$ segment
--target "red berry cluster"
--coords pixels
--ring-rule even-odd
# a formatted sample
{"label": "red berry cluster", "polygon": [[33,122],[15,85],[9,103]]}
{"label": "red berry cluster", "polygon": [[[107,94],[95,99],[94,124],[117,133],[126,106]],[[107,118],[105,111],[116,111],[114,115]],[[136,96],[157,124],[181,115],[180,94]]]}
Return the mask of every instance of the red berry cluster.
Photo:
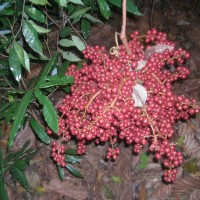
{"label": "red berry cluster", "polygon": [[65,146],[63,145],[59,145],[55,142],[53,142],[52,147],[52,157],[55,162],[62,167],[66,167],[65,157],[64,152],[65,154]]}
{"label": "red berry cluster", "polygon": [[[172,83],[178,79],[184,79],[188,76],[190,72],[188,68],[184,66],[185,59],[189,58],[189,53],[180,48],[175,50],[175,44],[167,40],[166,34],[159,32],[155,29],[147,31],[146,35],[140,35],[138,31],[131,34],[131,40],[128,45],[131,51],[131,55],[127,54],[125,47],[121,46],[115,48],[115,52],[107,53],[104,47],[97,46],[93,47],[87,47],[83,52],[85,58],[88,62],[83,64],[83,68],[77,70],[73,63],[67,70],[66,75],[74,76],[75,79],[74,84],[71,88],[71,95],[67,95],[59,106],[59,111],[62,115],[59,120],[59,134],[62,143],[74,138],[78,144],[78,148],[77,153],[81,155],[85,153],[85,145],[93,141],[97,144],[108,143],[107,159],[116,159],[120,152],[118,142],[123,140],[127,144],[133,146],[134,153],[139,153],[144,145],[149,144],[149,150],[155,154],[155,158],[159,159],[163,158],[163,166],[168,169],[164,174],[164,181],[171,182],[175,180],[177,170],[175,168],[183,162],[183,157],[181,153],[176,151],[174,144],[170,141],[175,133],[173,126],[176,121],[182,119],[186,120],[192,115],[200,111],[194,100],[181,95],[174,94],[172,90]],[[135,92],[136,97],[133,97],[133,90],[137,84],[147,92],[147,99],[143,98],[139,91]],[[53,159],[62,164],[62,156],[58,158],[59,153],[57,146],[53,145]],[[140,105],[135,104],[138,100],[143,103]]]}

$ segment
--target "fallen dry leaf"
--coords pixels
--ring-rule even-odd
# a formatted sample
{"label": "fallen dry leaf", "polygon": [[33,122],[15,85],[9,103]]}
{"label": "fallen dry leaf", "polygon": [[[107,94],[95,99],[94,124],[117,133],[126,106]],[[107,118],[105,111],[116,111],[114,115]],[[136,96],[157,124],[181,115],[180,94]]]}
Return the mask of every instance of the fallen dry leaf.
{"label": "fallen dry leaf", "polygon": [[47,184],[42,185],[45,187],[47,191],[52,191],[56,193],[58,193],[64,196],[69,198],[73,198],[79,200],[85,200],[88,196],[88,192],[87,192],[85,187],[81,186],[74,185],[68,181],[70,180],[61,182],[60,179],[54,178]]}

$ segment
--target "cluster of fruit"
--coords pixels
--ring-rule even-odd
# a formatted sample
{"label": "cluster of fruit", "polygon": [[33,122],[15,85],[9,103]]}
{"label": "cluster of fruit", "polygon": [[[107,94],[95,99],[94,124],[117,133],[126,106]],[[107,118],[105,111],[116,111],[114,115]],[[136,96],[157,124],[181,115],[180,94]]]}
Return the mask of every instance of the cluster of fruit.
{"label": "cluster of fruit", "polygon": [[[96,46],[92,47],[88,47],[83,51],[84,57],[88,62],[83,63],[83,68],[77,70],[73,63],[67,70],[66,75],[74,76],[74,84],[71,88],[71,95],[66,95],[59,107],[60,116],[59,123],[59,134],[61,142],[66,142],[72,139],[76,139],[78,147],[77,153],[81,155],[86,151],[85,144],[95,142],[95,144],[108,143],[108,149],[106,158],[115,160],[120,153],[119,142],[123,141],[130,146],[132,146],[135,153],[139,153],[145,145],[149,145],[149,151],[155,154],[155,158],[159,160],[162,158],[163,164],[166,169],[164,173],[164,180],[171,183],[175,180],[177,171],[176,167],[180,165],[183,161],[183,157],[180,151],[178,153],[172,140],[175,133],[174,128],[174,123],[181,119],[186,120],[200,111],[194,99],[187,98],[183,95],[178,95],[174,94],[172,88],[173,82],[179,79],[184,79],[188,76],[190,72],[188,68],[184,66],[185,60],[190,57],[189,53],[180,48],[176,49],[174,43],[167,40],[166,34],[153,29],[148,31],[145,35],[140,35],[137,30],[130,36],[131,40],[128,44],[131,51],[130,56],[126,51],[125,46],[118,46],[110,53],[106,52],[105,47]],[[59,164],[63,164],[62,157],[58,155],[63,153],[63,150],[57,152],[55,143],[52,148],[54,160]]]}

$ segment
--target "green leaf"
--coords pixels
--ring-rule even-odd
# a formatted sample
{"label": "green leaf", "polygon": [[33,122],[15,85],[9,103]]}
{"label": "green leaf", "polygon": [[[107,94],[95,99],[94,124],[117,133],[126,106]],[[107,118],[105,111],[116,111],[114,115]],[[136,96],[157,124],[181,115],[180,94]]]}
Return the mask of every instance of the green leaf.
{"label": "green leaf", "polygon": [[35,20],[42,23],[46,23],[46,20],[44,14],[39,10],[34,7],[30,6],[25,6],[25,11],[27,15],[30,15],[28,16]]}
{"label": "green leaf", "polygon": [[80,0],[70,0],[68,1],[75,4],[84,5],[82,1]]}
{"label": "green leaf", "polygon": [[183,147],[185,138],[185,135],[182,135],[178,138],[177,143],[178,148],[179,147]]}
{"label": "green leaf", "polygon": [[72,155],[79,155],[77,153],[77,149],[67,149],[66,151],[65,149],[65,154]]}
{"label": "green leaf", "polygon": [[64,176],[65,174],[64,173],[64,169],[62,167],[58,166],[57,167],[58,173],[61,180],[64,180]]}
{"label": "green leaf", "polygon": [[75,44],[72,40],[66,39],[61,39],[58,43],[60,46],[67,47],[75,46]]}
{"label": "green leaf", "polygon": [[109,18],[111,15],[111,11],[109,6],[107,2],[105,1],[107,0],[98,0],[98,4],[100,9],[101,14],[105,19],[109,19]]}
{"label": "green leaf", "polygon": [[198,159],[196,158],[192,158],[192,159],[183,163],[183,168],[186,172],[195,174],[198,170]]}
{"label": "green leaf", "polygon": [[77,48],[81,51],[83,51],[85,48],[85,44],[82,39],[81,39],[77,36],[73,35],[71,36],[74,43]]}
{"label": "green leaf", "polygon": [[63,7],[67,7],[67,0],[56,0],[56,2],[57,2],[59,6]]}
{"label": "green leaf", "polygon": [[84,179],[83,175],[71,165],[69,164],[67,164],[66,167],[67,170],[74,176],[78,178]]}
{"label": "green leaf", "polygon": [[80,163],[81,159],[82,158],[71,156],[73,155],[65,155],[65,159],[66,163],[75,164],[76,163]]}
{"label": "green leaf", "polygon": [[11,129],[9,136],[8,146],[9,148],[11,147],[16,136],[19,129],[24,118],[24,116],[26,112],[26,110],[30,102],[31,97],[33,93],[33,90],[31,90],[27,92],[24,96],[19,104],[19,106],[17,108],[14,121],[12,126]]}
{"label": "green leaf", "polygon": [[29,73],[30,71],[30,61],[27,53],[23,48],[24,60],[24,64],[22,65]]}
{"label": "green leaf", "polygon": [[24,171],[27,166],[27,164],[24,160],[20,159],[15,159],[14,164],[15,168],[17,168],[22,171]]}
{"label": "green leaf", "polygon": [[19,182],[21,186],[22,186],[26,189],[28,189],[28,185],[29,187],[27,179],[24,172],[22,171],[17,168],[15,168],[15,173],[13,174],[18,182]]}
{"label": "green leaf", "polygon": [[95,17],[89,14],[84,14],[82,17],[92,22],[93,23],[104,23],[102,21]]}
{"label": "green leaf", "polygon": [[41,6],[48,5],[52,5],[46,0],[29,0],[30,2],[36,5],[43,5]]}
{"label": "green leaf", "polygon": [[51,70],[54,65],[57,65],[57,53],[55,53],[51,58],[48,63],[44,68],[40,75],[38,80],[36,84],[36,87],[40,87],[41,84],[45,81],[48,74]]}
{"label": "green leaf", "polygon": [[28,21],[38,33],[47,33],[51,31],[50,29],[47,29],[38,25],[33,21],[32,20],[28,20]]}
{"label": "green leaf", "polygon": [[1,104],[0,111],[0,113],[8,107],[12,105],[14,103],[12,102],[8,102]]}
{"label": "green leaf", "polygon": [[140,155],[140,162],[138,166],[138,167],[140,170],[144,169],[147,165],[148,164],[148,160],[149,156],[148,157],[147,153],[143,153],[141,154]]}
{"label": "green leaf", "polygon": [[81,22],[81,30],[84,38],[86,38],[90,35],[89,34],[91,28],[91,24],[90,21],[89,21],[86,19],[82,19]]}
{"label": "green leaf", "polygon": [[13,15],[17,12],[15,10],[7,9],[9,10],[4,10],[0,12],[0,15],[5,15],[10,16],[8,15]]}
{"label": "green leaf", "polygon": [[9,171],[12,176],[13,181],[15,184],[17,180],[15,174],[15,169],[14,165],[12,165],[9,167]]}
{"label": "green leaf", "polygon": [[15,79],[15,80],[19,82],[21,78],[21,64],[17,54],[14,48],[13,47],[10,49],[9,56],[9,60],[10,70],[11,70],[13,75]]}
{"label": "green leaf", "polygon": [[35,119],[31,118],[30,121],[29,121],[32,128],[38,137],[43,143],[48,144],[50,143],[50,139],[43,127],[38,123]]}
{"label": "green leaf", "polygon": [[16,110],[19,105],[19,102],[12,102],[14,103],[5,110],[0,114],[6,119],[6,124],[9,124],[11,120],[13,120],[14,119],[16,114]]}
{"label": "green leaf", "polygon": [[61,32],[59,33],[61,38],[66,38],[69,34],[70,36],[71,30],[72,29],[68,26],[66,27],[65,27],[59,31]]}
{"label": "green leaf", "polygon": [[29,58],[25,50],[16,42],[14,42],[14,47],[16,54],[17,52],[18,59],[19,59],[21,64],[26,70],[30,72],[30,63]]}
{"label": "green leaf", "polygon": [[42,93],[40,90],[36,90],[35,93],[35,95],[39,102],[43,107],[43,110],[42,108],[44,118],[50,128],[53,132],[57,133],[58,129],[58,117],[56,112],[50,100],[44,95]]}
{"label": "green leaf", "polygon": [[118,176],[112,176],[113,181],[117,183],[121,183],[121,178]]}
{"label": "green leaf", "polygon": [[42,50],[42,43],[40,41],[38,37],[38,33],[37,32],[33,27],[28,21],[23,20],[22,25],[22,32],[26,41],[31,48],[36,52],[41,55],[44,56]]}
{"label": "green leaf", "polygon": [[4,165],[10,161],[15,158],[15,153],[10,153],[4,158],[3,163]]}
{"label": "green leaf", "polygon": [[78,18],[82,16],[84,14],[92,8],[89,7],[85,7],[87,8],[79,9],[77,10],[79,11],[75,11],[70,17],[70,19]]}
{"label": "green leaf", "polygon": [[40,88],[44,88],[56,86],[65,86],[73,83],[74,82],[74,78],[71,76],[62,76],[64,77],[56,76],[52,76],[54,77],[49,77],[49,78],[48,82],[46,82],[40,85]]}
{"label": "green leaf", "polygon": [[63,51],[61,51],[61,53],[64,59],[68,60],[72,62],[76,62],[81,61],[83,60],[78,57],[73,53],[68,51],[67,52]]}
{"label": "green leaf", "polygon": [[67,70],[70,65],[70,61],[66,61],[61,64],[63,65],[58,68],[58,72],[57,73],[59,77],[61,77],[65,76],[65,74]]}
{"label": "green leaf", "polygon": [[5,185],[5,183],[3,177],[0,177],[0,199],[3,200],[8,200],[8,196],[7,191]]}
{"label": "green leaf", "polygon": [[[132,14],[140,16],[142,16],[142,13],[138,10],[137,6],[132,2],[134,1],[128,0],[127,1],[127,11]],[[109,0],[109,2],[115,6],[119,7],[120,8],[122,7],[122,3],[121,0]]]}

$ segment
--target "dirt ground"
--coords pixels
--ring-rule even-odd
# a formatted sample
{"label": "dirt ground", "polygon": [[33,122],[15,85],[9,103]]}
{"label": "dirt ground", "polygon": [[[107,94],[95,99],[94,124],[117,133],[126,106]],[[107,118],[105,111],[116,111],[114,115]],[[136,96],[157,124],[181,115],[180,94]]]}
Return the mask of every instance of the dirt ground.
{"label": "dirt ground", "polygon": [[[64,180],[60,181],[57,170],[50,157],[50,152],[46,147],[41,148],[37,156],[34,157],[26,171],[31,190],[27,191],[17,184],[14,185],[10,176],[5,177],[10,200],[177,200],[198,200],[200,195],[200,116],[198,116],[186,122],[178,122],[175,127],[177,131],[177,138],[183,137],[184,141],[181,150],[185,156],[185,165],[179,167],[178,178],[174,184],[164,184],[161,179],[162,173],[162,169],[159,163],[154,162],[150,155],[147,166],[143,169],[139,169],[140,159],[140,155],[133,155],[131,149],[127,148],[120,144],[122,151],[118,159],[114,162],[108,162],[104,160],[105,154],[105,146],[100,146],[96,147],[92,145],[87,146],[87,154],[83,156],[81,162],[76,167],[84,176],[83,180],[74,177],[66,171]],[[191,53],[191,58],[187,63],[191,71],[190,77],[186,80],[174,85],[174,91],[178,94],[182,93],[187,96],[193,97],[200,101],[200,20],[200,2],[196,1],[183,1],[158,0],[150,1],[139,1],[138,7],[144,15],[141,17],[129,16],[127,23],[127,34],[137,30],[144,32],[151,27],[155,27],[159,30],[167,33],[170,39],[177,42],[177,46],[181,46]],[[120,23],[121,17],[115,12],[112,18],[106,23],[93,28],[87,41],[89,45],[99,44],[104,45],[108,48],[112,47],[115,42],[113,33],[116,31],[120,32],[121,25]],[[39,144],[31,130],[27,125],[19,134],[13,146],[18,149],[23,145],[26,140],[31,139],[31,146],[34,147]],[[194,158],[196,159],[195,165],[196,169],[194,174],[187,168],[187,164]],[[63,95],[56,93],[54,97],[56,103]],[[74,146],[72,141],[69,146]]]}

